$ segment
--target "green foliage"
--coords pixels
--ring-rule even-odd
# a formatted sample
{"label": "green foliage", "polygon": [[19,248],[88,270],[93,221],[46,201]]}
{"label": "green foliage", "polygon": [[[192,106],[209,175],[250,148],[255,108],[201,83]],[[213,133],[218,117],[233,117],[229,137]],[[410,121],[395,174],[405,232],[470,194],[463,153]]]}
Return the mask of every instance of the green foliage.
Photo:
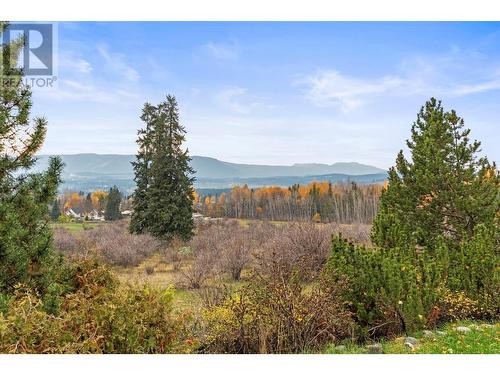
{"label": "green foliage", "polygon": [[[11,293],[16,284],[23,283],[42,291],[47,287],[47,277],[48,263],[50,259],[51,233],[48,223],[48,206],[54,200],[63,165],[59,158],[51,158],[47,172],[30,174],[27,172],[34,162],[33,156],[42,146],[46,132],[47,120],[38,117],[30,124],[31,94],[30,89],[22,83],[22,70],[16,65],[25,40],[19,39],[1,46],[1,54],[0,75],[8,84],[1,85],[0,90],[0,293]],[[9,25],[0,23],[0,33]]]}
{"label": "green foliage", "polygon": [[500,317],[500,232],[494,227],[488,227],[483,224],[476,226],[473,237],[461,243],[458,249],[450,253],[450,266],[448,272],[447,284],[450,290],[454,292],[464,292],[468,298],[478,302],[480,313],[472,316],[478,316],[484,318],[496,318]]}
{"label": "green foliage", "polygon": [[71,221],[71,217],[70,217],[66,215],[61,214],[58,218],[58,220],[57,218],[58,223],[63,223],[61,224],[70,223]]}
{"label": "green foliage", "polygon": [[[363,334],[385,334],[431,326],[440,320],[461,317],[499,318],[500,279],[499,274],[500,255],[498,219],[500,196],[498,170],[485,157],[477,158],[480,142],[469,142],[469,129],[463,129],[464,123],[454,111],[445,112],[439,102],[432,98],[421,110],[412,128],[411,140],[406,142],[411,153],[411,161],[406,160],[402,151],[398,154],[395,167],[390,169],[388,185],[382,193],[379,212],[373,224],[372,239],[378,248],[368,249],[356,246],[338,237],[333,240],[333,249],[328,266],[349,278],[352,287],[348,299],[352,302],[353,312]],[[465,315],[456,316],[457,301],[463,304]]]}
{"label": "green foliage", "polygon": [[480,142],[469,140],[470,130],[464,128],[464,121],[453,111],[445,112],[440,102],[432,98],[421,109],[411,131],[411,140],[406,141],[411,154],[411,161],[405,158],[402,151],[398,154],[395,167],[390,168],[387,187],[381,196],[379,212],[374,222],[372,240],[381,247],[392,247],[399,246],[415,238],[420,245],[432,245],[440,238],[446,238],[449,243],[457,246],[461,240],[471,237],[477,224],[498,225],[497,215],[500,205],[499,185],[500,181],[496,165],[489,163],[487,158],[476,156],[480,150]]}
{"label": "green foliage", "polygon": [[440,297],[446,261],[446,251],[439,250],[432,258],[425,251],[419,252],[415,250],[395,248],[381,249],[374,249],[356,245],[338,236],[333,239],[331,256],[326,266],[326,270],[333,271],[348,278],[350,287],[344,298],[349,302],[356,321],[359,327],[361,336],[384,335],[402,331],[410,331],[424,327],[433,309]]}
{"label": "green foliage", "polygon": [[0,315],[0,352],[5,353],[167,353],[172,351],[183,352],[188,350],[182,339],[185,332],[186,320],[184,316],[175,317],[172,313],[173,290],[162,290],[144,286],[138,289],[130,288],[124,289],[120,288],[111,273],[105,268],[90,262],[76,265],[67,270],[68,284],[73,290],[57,297],[62,290],[60,286],[51,286],[48,294],[42,299],[28,289],[19,286],[8,303],[8,311],[4,316]]}
{"label": "green foliage", "polygon": [[179,122],[178,107],[175,97],[168,95],[165,101],[156,106],[147,103],[144,107],[141,118],[146,124],[145,129],[140,130],[138,139],[139,151],[134,165],[136,188],[133,200],[133,213],[131,218],[130,229],[132,233],[149,233],[160,239],[170,240],[176,236],[184,240],[188,240],[193,236],[194,224],[192,216],[193,210],[193,177],[194,171],[189,165],[190,158],[187,151],[182,150],[182,144],[185,140],[185,129]]}
{"label": "green foliage", "polygon": [[58,200],[56,199],[55,199],[52,204],[51,210],[50,213],[50,217],[53,221],[57,221],[58,219],[61,215],[60,205]]}
{"label": "green foliage", "polygon": [[109,191],[106,202],[105,213],[105,220],[113,221],[118,220],[122,218],[120,207],[122,196],[119,190],[115,185]]}
{"label": "green foliage", "polygon": [[451,250],[446,240],[438,239],[434,247],[421,247],[413,245],[402,248],[367,248],[363,246],[357,246],[340,237],[333,238],[332,252],[326,268],[335,270],[349,279],[351,288],[345,297],[350,303],[355,320],[359,325],[361,337],[380,335],[384,336],[433,326],[439,321],[469,318],[496,319],[500,318],[500,279],[498,233],[483,225],[478,225],[474,236]]}

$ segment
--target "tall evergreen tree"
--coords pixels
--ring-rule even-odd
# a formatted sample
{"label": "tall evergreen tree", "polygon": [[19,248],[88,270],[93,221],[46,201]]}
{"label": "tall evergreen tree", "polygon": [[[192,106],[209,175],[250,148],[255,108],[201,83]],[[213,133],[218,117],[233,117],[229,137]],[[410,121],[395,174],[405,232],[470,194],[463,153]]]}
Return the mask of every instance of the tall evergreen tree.
{"label": "tall evergreen tree", "polygon": [[145,128],[138,131],[138,136],[137,143],[139,147],[136,157],[136,161],[132,162],[135,176],[134,180],[136,184],[136,188],[132,196],[132,208],[133,212],[131,216],[130,232],[139,234],[147,232],[146,212],[147,210],[147,193],[150,179],[149,174],[149,170],[151,165],[152,145],[152,140],[154,117],[155,108],[147,102],[142,111],[141,119],[145,124]]}
{"label": "tall evergreen tree", "polygon": [[105,213],[105,219],[111,221],[118,220],[122,218],[121,212],[120,211],[120,207],[122,196],[119,190],[115,185],[109,191],[109,193],[107,197]]}
{"label": "tall evergreen tree", "polygon": [[486,157],[478,157],[481,142],[469,140],[470,129],[464,129],[464,121],[453,111],[445,112],[440,102],[432,97],[420,111],[411,130],[411,139],[406,142],[411,154],[411,160],[407,160],[401,150],[398,154],[395,167],[390,168],[387,187],[382,193],[379,212],[374,222],[372,237],[375,243],[381,246],[392,247],[413,241],[420,245],[431,245],[439,237],[444,237],[452,244],[457,244],[462,240],[472,237],[475,226],[479,224],[498,225],[499,203],[499,175],[495,163],[491,164]]}
{"label": "tall evergreen tree", "polygon": [[52,220],[56,220],[60,217],[61,213],[59,201],[58,199],[55,199],[52,204],[52,207],[50,212],[50,216]]}
{"label": "tall evergreen tree", "polygon": [[[59,158],[52,158],[47,171],[43,173],[29,173],[29,169],[35,162],[34,155],[41,147],[45,138],[47,122],[44,118],[36,118],[32,124],[29,119],[31,104],[31,90],[22,82],[23,72],[17,64],[24,41],[21,37],[11,42],[1,45],[0,74],[2,81],[0,88],[0,293],[9,293],[17,283],[21,282],[42,289],[46,280],[43,270],[50,258],[51,240],[51,231],[48,225],[49,215],[48,206],[54,200],[63,164]],[[0,35],[9,26],[5,23],[0,23]]]}
{"label": "tall evergreen tree", "polygon": [[165,101],[155,106],[145,104],[141,118],[146,124],[146,128],[140,131],[138,139],[139,151],[135,162],[133,163],[137,187],[133,199],[133,212],[130,229],[135,233],[147,232],[160,239],[169,240],[176,237],[186,240],[190,239],[193,233],[194,223],[192,218],[194,193],[193,186],[193,179],[194,170],[189,166],[190,158],[187,150],[183,150],[182,146],[185,139],[185,128],[179,123],[178,105],[174,96],[168,95]]}

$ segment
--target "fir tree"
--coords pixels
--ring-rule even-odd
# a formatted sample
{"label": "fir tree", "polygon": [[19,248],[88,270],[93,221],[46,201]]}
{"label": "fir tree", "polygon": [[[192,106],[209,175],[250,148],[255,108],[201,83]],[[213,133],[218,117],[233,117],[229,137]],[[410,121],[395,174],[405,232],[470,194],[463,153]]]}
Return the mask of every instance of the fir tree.
{"label": "fir tree", "polygon": [[193,179],[194,170],[189,166],[190,158],[187,150],[182,150],[182,145],[185,140],[185,130],[179,121],[178,106],[175,97],[168,95],[165,101],[156,106],[145,104],[141,118],[146,124],[146,128],[140,131],[138,140],[139,152],[134,163],[135,179],[137,186],[133,200],[133,212],[130,230],[135,233],[147,232],[160,239],[169,240],[176,237],[186,240],[190,239],[193,233],[194,223],[192,218],[194,193],[193,186]]}
{"label": "fir tree", "polygon": [[[51,254],[51,231],[48,225],[49,213],[49,204],[54,200],[63,165],[59,158],[52,158],[47,171],[43,173],[29,173],[29,169],[35,162],[34,155],[42,146],[46,132],[47,121],[42,118],[35,118],[32,124],[29,119],[31,104],[31,90],[22,82],[23,72],[17,64],[24,41],[22,37],[1,46],[0,75],[2,82],[0,89],[0,293],[10,293],[16,284],[24,283],[42,290],[46,285],[47,275],[44,271]],[[0,23],[0,35],[9,26],[5,23]]]}
{"label": "fir tree", "polygon": [[390,168],[387,187],[382,193],[379,212],[374,222],[372,238],[377,245],[391,247],[415,241],[419,245],[432,245],[439,236],[446,238],[450,244],[457,244],[462,240],[472,237],[476,224],[497,225],[499,206],[499,175],[495,164],[490,164],[486,157],[478,157],[481,142],[469,140],[470,129],[464,129],[464,121],[453,111],[445,112],[440,102],[432,98],[422,108],[411,130],[411,139],[406,142],[411,154],[411,160],[407,160],[401,150],[398,154],[395,167]]}
{"label": "fir tree", "polygon": [[149,171],[151,163],[152,145],[151,145],[153,129],[154,116],[155,108],[147,102],[142,111],[141,119],[145,124],[145,128],[138,131],[138,136],[137,143],[139,147],[136,157],[136,161],[132,162],[135,176],[134,180],[136,184],[136,188],[132,197],[132,209],[133,211],[129,228],[131,233],[141,234],[147,232],[146,214],[147,208],[147,193],[150,179],[149,175]]}
{"label": "fir tree", "polygon": [[120,207],[122,196],[118,188],[115,186],[109,190],[109,192],[106,203],[105,216],[105,220],[113,221],[121,219],[122,217],[120,210]]}

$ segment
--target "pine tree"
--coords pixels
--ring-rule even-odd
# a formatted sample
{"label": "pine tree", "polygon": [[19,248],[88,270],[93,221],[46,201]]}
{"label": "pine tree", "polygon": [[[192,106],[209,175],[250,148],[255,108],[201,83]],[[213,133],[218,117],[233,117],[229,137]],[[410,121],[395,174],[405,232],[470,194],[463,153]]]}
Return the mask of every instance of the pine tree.
{"label": "pine tree", "polygon": [[120,207],[122,196],[119,190],[115,185],[109,191],[106,203],[105,214],[105,219],[111,221],[118,220],[122,218],[121,212],[120,211]]}
{"label": "pine tree", "polygon": [[477,224],[498,225],[499,201],[499,175],[495,164],[490,164],[486,157],[478,157],[481,142],[469,140],[470,129],[464,129],[464,121],[453,111],[445,112],[440,101],[432,98],[422,108],[411,130],[411,139],[406,142],[411,154],[411,160],[407,160],[401,150],[398,154],[395,167],[390,168],[387,187],[382,193],[379,212],[375,220],[372,235],[374,242],[380,246],[392,247],[410,242],[425,246],[435,243],[436,239],[441,236],[445,237],[449,243],[457,245],[460,241],[471,237]]}
{"label": "pine tree", "polygon": [[135,233],[147,232],[160,239],[169,240],[176,237],[186,240],[190,239],[193,233],[194,223],[192,218],[194,193],[193,186],[193,179],[194,170],[189,166],[190,158],[187,150],[182,150],[182,145],[185,140],[185,128],[179,123],[178,105],[174,96],[168,95],[165,101],[156,106],[145,104],[141,118],[146,124],[146,128],[140,131],[138,140],[139,150],[136,160],[133,164],[135,173],[135,179],[137,186],[133,199],[133,212],[130,229]]}
{"label": "pine tree", "polygon": [[[23,72],[17,65],[18,59],[24,43],[22,37],[1,46],[0,75],[2,82],[0,89],[0,293],[9,293],[17,283],[24,283],[42,290],[47,280],[44,268],[51,257],[51,231],[48,224],[49,216],[49,204],[54,200],[63,165],[59,158],[52,158],[47,171],[43,173],[29,173],[29,169],[35,162],[34,155],[41,147],[45,138],[47,122],[44,118],[36,118],[32,125],[29,119],[31,104],[31,90],[22,82]],[[0,35],[9,26],[5,23],[0,23]]]}

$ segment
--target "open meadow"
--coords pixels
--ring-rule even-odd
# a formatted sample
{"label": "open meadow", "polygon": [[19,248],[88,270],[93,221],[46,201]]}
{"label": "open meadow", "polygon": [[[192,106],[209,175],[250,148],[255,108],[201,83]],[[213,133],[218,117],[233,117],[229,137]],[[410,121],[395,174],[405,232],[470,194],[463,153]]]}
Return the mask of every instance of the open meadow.
{"label": "open meadow", "polygon": [[[139,258],[130,258],[130,249],[122,245],[121,235],[127,241],[128,233],[125,229],[129,222],[90,224],[74,223],[54,224],[56,249],[74,260],[87,257],[99,257],[107,263],[123,289],[140,289],[146,285],[162,290],[172,290],[172,313],[181,316],[189,315],[194,328],[202,326],[207,313],[231,294],[237,295],[254,282],[256,277],[261,277],[274,268],[269,262],[282,262],[280,268],[294,269],[304,273],[301,289],[303,294],[310,295],[318,283],[319,269],[327,262],[330,245],[330,237],[339,234],[360,245],[371,247],[370,234],[371,226],[363,224],[348,224],[340,225],[316,223],[264,222],[256,220],[244,220],[226,219],[207,224],[202,222],[197,226],[195,237],[188,243],[177,242],[172,246],[165,246],[150,239],[137,242],[142,254]],[[348,335],[341,339],[333,338],[312,350],[306,347],[298,351],[304,353],[347,354],[379,353],[396,354],[423,354],[500,353],[500,323],[476,320],[462,320],[459,316],[452,324],[444,320],[430,330],[415,329],[402,336],[396,332],[380,338],[373,337],[362,343]],[[191,338],[193,345],[192,351],[205,350],[201,343],[206,337]],[[291,239],[286,249],[272,239],[279,235]],[[305,264],[303,256],[314,254],[316,264]],[[72,246],[78,246],[80,253],[71,252]],[[113,233],[113,241],[108,241],[108,230]],[[97,229],[99,236],[92,235]]]}

